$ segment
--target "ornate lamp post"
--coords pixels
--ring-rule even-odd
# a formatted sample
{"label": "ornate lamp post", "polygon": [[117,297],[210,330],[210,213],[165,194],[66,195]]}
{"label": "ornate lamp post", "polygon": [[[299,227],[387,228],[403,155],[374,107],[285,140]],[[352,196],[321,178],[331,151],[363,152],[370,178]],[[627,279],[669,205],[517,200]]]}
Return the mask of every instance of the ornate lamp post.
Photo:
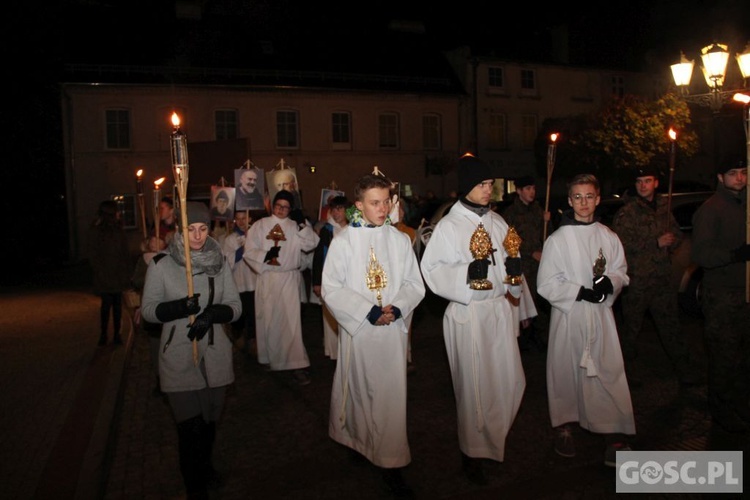
{"label": "ornate lamp post", "polygon": [[[736,54],[736,58],[742,78],[742,87],[731,90],[724,90],[729,56],[728,45],[714,43],[701,49],[702,69],[709,92],[702,94],[690,94],[689,89],[694,63],[686,58],[682,52],[680,63],[671,66],[672,73],[675,83],[686,102],[709,107],[713,112],[714,118],[718,115],[724,104],[730,100],[745,104],[743,115],[746,141],[746,158],[750,164],[750,98],[747,94],[748,82],[750,75],[750,44],[746,45],[744,52]],[[750,303],[750,262],[746,266],[746,301]],[[747,224],[746,235],[746,241],[750,243],[750,205],[746,217]],[[714,155],[717,151],[716,140],[718,131],[714,130]]]}
{"label": "ornate lamp post", "polygon": [[[736,93],[738,89],[730,90],[724,90],[729,56],[728,45],[714,43],[701,49],[702,70],[709,92],[700,94],[690,94],[689,87],[694,67],[694,61],[688,60],[684,53],[681,54],[680,62],[670,66],[675,84],[680,90],[681,95],[687,102],[709,107],[714,113],[718,113],[724,104]],[[743,90],[746,86],[747,80],[750,76],[750,43],[743,53],[737,53],[736,58],[743,80]]]}

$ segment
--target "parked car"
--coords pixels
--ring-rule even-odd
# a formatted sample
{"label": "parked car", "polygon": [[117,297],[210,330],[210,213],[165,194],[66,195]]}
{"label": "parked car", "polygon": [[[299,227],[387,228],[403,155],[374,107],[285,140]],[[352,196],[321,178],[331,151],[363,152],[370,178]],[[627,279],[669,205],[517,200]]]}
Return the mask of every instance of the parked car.
{"label": "parked car", "polygon": [[[682,312],[696,318],[702,317],[700,304],[701,300],[701,282],[703,274],[702,269],[691,262],[690,255],[692,224],[692,217],[698,207],[712,195],[714,191],[702,191],[689,193],[672,193],[671,209],[685,237],[683,242],[672,255],[673,278],[678,290],[678,301]],[[624,205],[626,197],[613,196],[601,200],[596,212],[603,224],[611,227],[615,215],[618,209]],[[424,225],[418,232],[418,239],[420,243],[417,249],[420,256],[434,226],[450,208],[455,201],[450,201],[442,204],[435,212],[429,224]],[[551,203],[551,208],[557,212],[557,217],[553,216],[553,221],[558,220],[563,207],[567,208],[567,202],[556,199],[557,203]],[[659,196],[668,196],[663,193]],[[552,207],[561,207],[556,210]]]}

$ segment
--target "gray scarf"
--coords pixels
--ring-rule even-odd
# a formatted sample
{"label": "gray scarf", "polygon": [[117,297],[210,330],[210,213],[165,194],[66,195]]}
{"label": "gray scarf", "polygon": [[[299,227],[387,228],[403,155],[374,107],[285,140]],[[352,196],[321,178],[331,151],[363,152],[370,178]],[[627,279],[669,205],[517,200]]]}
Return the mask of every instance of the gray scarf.
{"label": "gray scarf", "polygon": [[[215,239],[208,237],[202,249],[197,251],[191,249],[190,253],[193,275],[205,273],[209,276],[216,276],[222,269],[224,258],[219,245]],[[181,233],[175,232],[169,247],[169,253],[179,266],[185,267],[185,256],[183,238]]]}

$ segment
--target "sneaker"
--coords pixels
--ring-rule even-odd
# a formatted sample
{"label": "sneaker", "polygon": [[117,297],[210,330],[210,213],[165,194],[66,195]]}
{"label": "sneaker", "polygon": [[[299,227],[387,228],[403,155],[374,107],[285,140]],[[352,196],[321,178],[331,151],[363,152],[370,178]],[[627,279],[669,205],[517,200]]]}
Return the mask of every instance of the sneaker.
{"label": "sneaker", "polygon": [[605,452],[604,465],[611,467],[616,467],[616,451],[633,451],[628,444],[624,442],[619,442],[607,445]]}
{"label": "sneaker", "polygon": [[293,377],[295,381],[298,385],[303,386],[310,384],[311,380],[309,374],[304,370],[300,369],[293,372]]}
{"label": "sneaker", "polygon": [[556,429],[556,434],[554,448],[556,453],[561,456],[570,458],[576,455],[575,445],[572,434],[572,429],[568,426],[563,426]]}

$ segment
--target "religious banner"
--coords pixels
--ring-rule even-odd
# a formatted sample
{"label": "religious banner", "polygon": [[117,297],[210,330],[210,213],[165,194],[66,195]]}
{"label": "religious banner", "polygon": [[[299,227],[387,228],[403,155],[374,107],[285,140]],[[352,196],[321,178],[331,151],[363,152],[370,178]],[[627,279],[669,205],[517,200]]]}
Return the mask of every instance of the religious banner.
{"label": "religious banner", "polygon": [[282,160],[280,163],[281,168],[271,171],[266,174],[269,196],[272,202],[277,193],[282,190],[290,191],[294,198],[294,203],[291,209],[302,209],[301,195],[299,189],[297,181],[296,169],[291,167],[286,167]]}
{"label": "religious banner", "polygon": [[242,168],[234,170],[235,178],[235,202],[234,206],[236,211],[255,210],[265,210],[264,197],[265,186],[264,173],[262,169],[252,167],[250,168]]}
{"label": "religious banner", "polygon": [[219,186],[211,186],[210,215],[212,220],[225,222],[232,221],[234,216],[235,192],[235,188],[231,187]]}

